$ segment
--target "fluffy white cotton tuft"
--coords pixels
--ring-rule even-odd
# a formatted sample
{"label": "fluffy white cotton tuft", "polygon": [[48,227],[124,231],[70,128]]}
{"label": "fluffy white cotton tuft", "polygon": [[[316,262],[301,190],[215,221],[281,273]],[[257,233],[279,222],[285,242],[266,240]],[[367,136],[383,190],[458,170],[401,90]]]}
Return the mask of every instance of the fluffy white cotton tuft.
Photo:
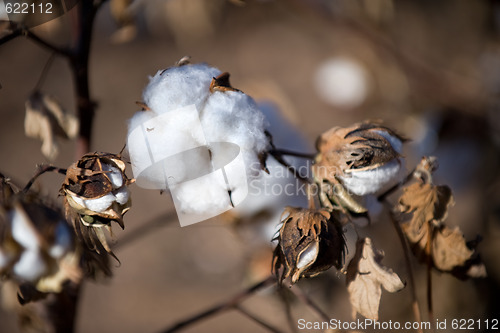
{"label": "fluffy white cotton tuft", "polygon": [[374,193],[381,189],[392,180],[398,176],[401,168],[401,162],[399,159],[395,159],[376,169],[357,171],[354,169],[348,174],[344,176],[339,176],[346,188],[351,192],[357,195],[363,196],[364,195]]}
{"label": "fluffy white cotton tuft", "polygon": [[129,191],[127,187],[123,187],[113,192],[116,202],[121,205],[125,205],[128,202],[130,195]]}
{"label": "fluffy white cotton tuft", "polygon": [[102,165],[102,169],[103,171],[107,171],[106,175],[108,176],[112,184],[114,190],[115,189],[122,187],[123,183],[123,177],[121,171],[117,168],[113,166],[103,163]]}
{"label": "fluffy white cotton tuft", "polygon": [[59,221],[56,227],[55,232],[55,241],[53,246],[49,249],[49,253],[52,257],[56,259],[60,258],[70,250],[72,243],[72,236],[71,231],[69,227],[65,221]]}
{"label": "fluffy white cotton tuft", "polygon": [[248,173],[251,171],[250,165],[259,164],[258,153],[267,149],[268,141],[264,131],[266,125],[266,121],[263,115],[252,98],[241,92],[229,91],[227,92],[215,92],[209,97],[201,116],[201,121],[204,133],[208,142],[229,142],[237,144],[241,149]]}
{"label": "fluffy white cotton tuft", "polygon": [[211,67],[206,64],[194,64],[177,67],[173,67],[166,70],[159,70],[154,77],[151,77],[149,83],[143,93],[143,97],[144,101],[148,107],[158,114],[175,110],[179,108],[193,104],[199,109],[202,108],[210,92],[208,88],[213,77],[217,77],[221,72],[216,68]]}
{"label": "fluffy white cotton tuft", "polygon": [[103,212],[109,208],[116,199],[116,197],[111,193],[109,193],[99,198],[91,199],[85,199],[84,202],[85,207],[94,212],[100,213]]}

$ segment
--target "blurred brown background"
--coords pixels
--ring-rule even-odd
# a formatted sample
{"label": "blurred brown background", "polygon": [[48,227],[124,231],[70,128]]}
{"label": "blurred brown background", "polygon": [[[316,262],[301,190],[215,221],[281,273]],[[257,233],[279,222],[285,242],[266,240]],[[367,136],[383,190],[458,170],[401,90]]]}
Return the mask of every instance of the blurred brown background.
{"label": "blurred brown background", "polygon": [[[496,1],[404,1],[376,0],[302,1],[146,0],[133,2],[130,17],[119,9],[125,2],[113,1],[102,6],[96,21],[90,64],[90,93],[98,104],[93,133],[93,150],[119,153],[125,141],[128,119],[139,109],[136,105],[150,75],[173,64],[184,55],[191,55],[193,62],[205,62],[231,73],[231,83],[261,102],[272,102],[308,142],[311,153],[315,138],[326,129],[368,119],[380,119],[413,141],[406,146],[407,168],[411,169],[423,154],[436,155],[440,163],[435,183],[449,185],[454,192],[456,204],[450,211],[448,225],[459,225],[468,240],[483,235],[479,249],[490,277],[485,280],[462,282],[443,274],[434,274],[435,318],[499,318],[500,252],[500,176],[499,169],[500,119],[499,109],[500,77],[500,3]],[[115,268],[113,279],[85,283],[79,310],[77,332],[155,332],[221,301],[263,276],[270,267],[270,259],[263,241],[255,241],[259,236],[231,227],[224,217],[182,228],[178,225],[170,196],[132,187],[133,208],[125,217],[126,229],[122,231],[115,227],[116,253],[122,264]],[[36,164],[46,162],[40,151],[40,142],[25,137],[23,131],[24,103],[33,89],[50,54],[21,36],[0,47],[0,171],[22,185],[33,175]],[[350,320],[350,308],[343,276],[332,271],[319,277],[298,283],[333,319]],[[398,240],[389,222],[383,217],[363,232],[373,234],[375,245],[386,252],[385,262],[404,278],[406,274]],[[42,87],[43,91],[56,96],[64,107],[74,113],[74,98],[71,77],[64,59],[56,58]],[[237,312],[231,311],[194,325],[184,332],[267,332]],[[243,304],[244,308],[289,332],[283,304],[272,291],[257,294]],[[413,321],[410,306],[410,292],[407,288],[398,294],[382,294],[380,320]],[[71,43],[71,13],[32,30],[62,46]],[[340,69],[346,79],[340,82],[318,81],[320,67],[330,59],[342,60]],[[44,175],[38,183],[39,190],[55,201],[62,179],[61,175]],[[73,142],[65,142],[54,164],[66,168],[74,161]],[[17,332],[15,315],[0,309],[0,332]],[[333,92],[345,89],[348,96],[332,101],[322,98],[318,86],[333,84]],[[294,318],[318,319],[306,308],[295,300],[292,304]],[[425,313],[425,268],[418,266],[417,273],[420,300]],[[157,219],[159,226],[142,236],[128,239],[145,223]],[[281,135],[279,126],[271,128],[274,135]],[[259,265],[255,254],[266,253]],[[121,17],[121,30],[113,17]]]}

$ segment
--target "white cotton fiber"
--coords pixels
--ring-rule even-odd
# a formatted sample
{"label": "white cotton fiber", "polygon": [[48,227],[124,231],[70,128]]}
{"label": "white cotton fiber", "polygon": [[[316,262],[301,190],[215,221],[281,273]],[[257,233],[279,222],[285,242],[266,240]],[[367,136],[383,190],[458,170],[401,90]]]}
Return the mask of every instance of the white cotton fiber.
{"label": "white cotton fiber", "polygon": [[102,170],[107,172],[106,174],[110,180],[112,184],[113,189],[116,189],[122,187],[123,183],[123,179],[122,172],[117,168],[113,166],[103,163],[102,164]]}
{"label": "white cotton fiber", "polygon": [[143,93],[143,97],[144,101],[148,107],[158,114],[171,111],[189,105],[194,104],[200,110],[209,94],[209,89],[210,83],[213,77],[217,77],[221,72],[217,69],[204,64],[192,64],[158,71],[155,76],[150,78],[150,81]]}
{"label": "white cotton fiber", "polygon": [[41,277],[45,270],[46,266],[42,257],[38,249],[30,249],[23,252],[20,258],[14,266],[13,268],[14,274],[23,279],[31,282],[35,281]]}
{"label": "white cotton fiber", "polygon": [[399,159],[395,159],[390,162],[382,166],[375,169],[358,171],[354,169],[348,174],[344,176],[339,176],[345,187],[351,192],[357,195],[363,196],[364,195],[374,193],[380,190],[385,185],[398,176],[398,174],[401,168],[401,162]]}
{"label": "white cotton fiber", "polygon": [[392,147],[397,153],[402,154],[403,145],[402,141],[398,138],[390,134],[386,131],[378,130],[373,131],[375,132],[383,137],[388,140],[388,141]]}
{"label": "white cotton fiber", "polygon": [[116,199],[116,197],[111,193],[109,193],[99,198],[91,199],[85,199],[84,201],[84,205],[90,210],[94,212],[100,213],[103,212],[109,208]]}
{"label": "white cotton fiber", "polygon": [[[236,144],[241,148],[246,165],[249,166],[253,163],[258,163],[258,152],[264,151],[267,147],[268,141],[264,131],[266,124],[264,116],[251,97],[241,92],[228,91],[226,92],[220,92],[216,91],[208,98],[207,103],[201,114],[201,119],[202,125],[207,141],[212,142],[231,142]],[[246,169],[250,171],[250,166]]]}
{"label": "white cotton fiber", "polygon": [[128,202],[130,195],[129,191],[127,187],[123,187],[119,189],[114,191],[113,192],[116,202],[121,205],[125,205]]}
{"label": "white cotton fiber", "polygon": [[16,206],[13,210],[9,212],[9,220],[11,221],[12,235],[15,240],[22,246],[27,249],[38,249],[40,245],[39,240],[36,234],[34,227],[29,223],[29,219],[25,212],[20,209]]}

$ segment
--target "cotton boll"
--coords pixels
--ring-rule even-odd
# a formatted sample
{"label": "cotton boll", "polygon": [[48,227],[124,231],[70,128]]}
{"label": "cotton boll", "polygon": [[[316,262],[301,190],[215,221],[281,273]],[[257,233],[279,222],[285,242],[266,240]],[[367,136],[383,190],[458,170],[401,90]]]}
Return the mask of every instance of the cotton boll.
{"label": "cotton boll", "polygon": [[121,171],[117,168],[113,166],[103,163],[102,165],[102,169],[103,171],[107,171],[106,175],[110,180],[114,189],[116,189],[122,187],[123,183],[123,177]]}
{"label": "cotton boll", "polygon": [[11,222],[11,230],[13,238],[22,246],[27,249],[33,250],[38,249],[40,245],[38,237],[35,230],[28,221],[30,220],[23,211],[17,207],[15,207],[14,210],[9,213],[9,219]]}
{"label": "cotton boll", "polygon": [[395,151],[400,154],[402,153],[403,143],[400,139],[388,133],[387,131],[375,130],[376,133],[387,139],[390,144]]}
{"label": "cotton boll", "polygon": [[46,266],[40,253],[38,249],[30,249],[23,252],[20,258],[14,266],[13,268],[14,274],[23,279],[29,281],[35,281],[40,278],[45,271],[46,270]]}
{"label": "cotton boll", "polygon": [[115,199],[118,204],[123,205],[127,203],[129,199],[130,195],[128,188],[124,187],[121,188],[113,192]]}
{"label": "cotton boll", "polygon": [[157,72],[155,76],[151,78],[148,85],[143,92],[143,99],[147,106],[157,114],[161,114],[167,112],[189,105],[194,104],[198,110],[201,110],[203,105],[209,94],[209,89],[210,83],[213,77],[217,77],[221,72],[216,68],[211,67],[205,64],[190,64],[178,67],[172,67],[166,70],[161,70]]}
{"label": "cotton boll", "polygon": [[324,101],[334,106],[346,108],[353,108],[362,104],[368,95],[369,87],[368,76],[362,65],[352,59],[348,58],[335,57],[328,60],[321,64],[317,70],[314,81],[317,92]]}
{"label": "cotton boll", "polygon": [[109,193],[99,198],[93,199],[88,199],[84,200],[84,203],[86,207],[90,210],[94,212],[100,213],[103,212],[109,208],[116,199],[116,197],[111,193]]}
{"label": "cotton boll", "polygon": [[376,192],[393,179],[398,176],[401,166],[401,162],[399,159],[395,159],[390,162],[382,166],[375,169],[358,171],[354,169],[348,174],[344,176],[339,176],[345,187],[353,193],[360,196]]}

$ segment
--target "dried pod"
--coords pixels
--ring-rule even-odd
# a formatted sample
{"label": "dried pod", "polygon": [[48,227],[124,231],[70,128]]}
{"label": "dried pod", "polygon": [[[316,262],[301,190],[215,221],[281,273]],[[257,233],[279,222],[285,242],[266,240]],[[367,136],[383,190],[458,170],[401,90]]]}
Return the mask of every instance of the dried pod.
{"label": "dried pod", "polygon": [[110,231],[111,222],[117,222],[123,230],[123,215],[129,210],[131,203],[128,187],[133,181],[127,178],[125,174],[125,164],[117,155],[106,153],[88,153],[68,168],[65,180],[61,188],[60,192],[65,198],[66,213],[70,219],[74,220],[77,233],[83,239],[90,249],[98,251],[99,247],[95,244],[100,243],[107,251],[111,253],[102,229],[103,226]]}
{"label": "dried pod", "polygon": [[[315,210],[299,208],[287,207],[282,216],[282,225],[277,238],[278,244],[274,252],[274,268],[275,274],[279,276],[280,284],[287,278],[291,276],[291,283],[294,284],[302,277],[312,277],[317,275],[333,266],[339,269],[343,266],[345,251],[345,241],[340,224],[333,217],[331,213],[325,210]],[[282,271],[280,276],[281,267]]]}
{"label": "dried pod", "polygon": [[[376,124],[365,122],[346,128],[335,127],[324,133],[319,137],[316,144],[318,152],[312,170],[315,179],[321,186],[323,195],[335,204],[348,209],[356,213],[362,213],[367,211],[350,197],[350,193],[358,195],[364,195],[377,192],[384,186],[398,175],[401,167],[401,150],[404,139],[388,128]],[[330,205],[326,201],[326,207]],[[324,197],[321,202],[325,203]]]}

